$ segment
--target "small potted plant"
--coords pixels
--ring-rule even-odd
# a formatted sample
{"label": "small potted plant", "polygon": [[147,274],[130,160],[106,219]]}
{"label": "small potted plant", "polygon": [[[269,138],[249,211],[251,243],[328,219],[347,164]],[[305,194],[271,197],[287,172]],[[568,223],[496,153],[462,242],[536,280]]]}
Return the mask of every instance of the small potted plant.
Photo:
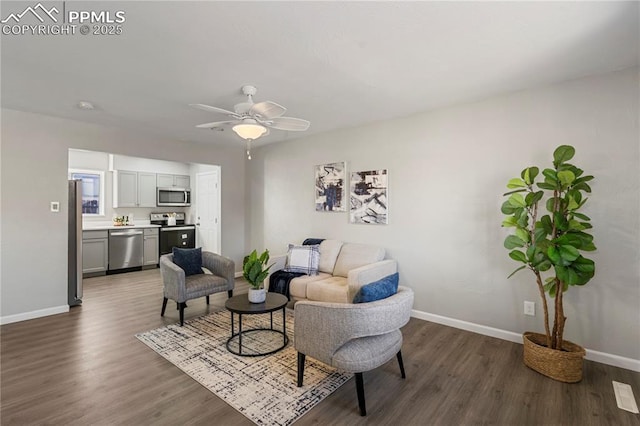
{"label": "small potted plant", "polygon": [[[526,167],[519,177],[511,179],[507,185],[512,191],[503,194],[509,198],[503,203],[501,210],[506,216],[502,225],[513,230],[512,234],[505,238],[504,247],[509,250],[509,257],[521,265],[508,277],[523,269],[528,269],[533,273],[542,301],[544,316],[545,334],[527,332],[523,333],[524,349],[524,363],[529,367],[547,376],[560,381],[571,383],[581,381],[583,359],[585,352],[583,348],[562,338],[566,319],[563,306],[563,294],[571,288],[585,285],[595,275],[595,264],[581,253],[596,250],[592,236],[587,232],[592,228],[589,217],[579,212],[587,200],[584,193],[591,193],[588,183],[594,176],[585,175],[583,170],[567,162],[575,156],[575,150],[572,146],[562,145],[553,152],[553,167],[542,170],[543,181],[535,182],[540,170],[536,167]],[[554,307],[553,326],[549,321],[549,312],[546,293],[550,297]]]}
{"label": "small potted plant", "polygon": [[248,294],[249,301],[252,303],[263,303],[266,299],[266,290],[264,287],[263,283],[267,276],[268,276],[269,270],[273,264],[266,267],[265,266],[269,260],[269,251],[265,250],[262,254],[258,256],[257,251],[253,250],[249,255],[244,257],[243,264],[243,276],[250,286]]}

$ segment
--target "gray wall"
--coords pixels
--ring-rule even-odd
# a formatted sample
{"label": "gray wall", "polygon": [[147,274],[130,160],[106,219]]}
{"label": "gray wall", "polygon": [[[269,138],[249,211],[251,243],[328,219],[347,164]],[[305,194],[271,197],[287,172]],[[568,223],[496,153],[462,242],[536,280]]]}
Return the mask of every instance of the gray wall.
{"label": "gray wall", "polygon": [[[11,110],[2,109],[1,206],[2,249],[1,253],[0,316],[5,317],[67,305],[67,173],[69,148],[85,149],[146,158],[169,160],[188,163],[193,162],[221,165],[222,179],[222,253],[240,264],[244,255],[245,233],[244,215],[245,161],[243,148],[222,148],[200,144],[156,138],[123,130]],[[61,201],[61,213],[50,213],[49,201]]]}
{"label": "gray wall", "polygon": [[[578,152],[573,162],[597,178],[592,185],[594,192],[585,209],[594,223],[596,276],[587,286],[569,291],[565,297],[567,321],[565,337],[590,349],[640,360],[640,230],[638,100],[638,69],[632,69],[503,96],[358,128],[347,129],[256,149],[249,167],[247,181],[249,208],[247,227],[251,230],[247,248],[268,249],[273,253],[284,253],[287,243],[301,242],[305,237],[333,238],[385,246],[389,257],[398,259],[401,283],[415,289],[415,310],[518,333],[529,329],[544,331],[539,296],[532,276],[523,271],[507,281],[507,277],[517,264],[509,259],[502,243],[508,232],[500,227],[502,216],[500,210],[507,181],[528,165],[551,166],[552,152],[557,145],[573,144]],[[384,226],[348,224],[348,214],[314,212],[314,165],[346,160],[348,171],[389,169],[390,224]],[[523,317],[524,300],[536,301],[537,317]]]}

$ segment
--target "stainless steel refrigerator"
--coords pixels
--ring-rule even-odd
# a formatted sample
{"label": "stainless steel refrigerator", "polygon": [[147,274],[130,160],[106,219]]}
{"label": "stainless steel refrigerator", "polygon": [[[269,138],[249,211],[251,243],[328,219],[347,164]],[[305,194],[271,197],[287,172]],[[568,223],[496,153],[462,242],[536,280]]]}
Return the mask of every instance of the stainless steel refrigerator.
{"label": "stainless steel refrigerator", "polygon": [[69,306],[76,306],[82,304],[83,288],[82,259],[82,180],[69,180],[68,185],[69,188],[68,207],[68,302]]}

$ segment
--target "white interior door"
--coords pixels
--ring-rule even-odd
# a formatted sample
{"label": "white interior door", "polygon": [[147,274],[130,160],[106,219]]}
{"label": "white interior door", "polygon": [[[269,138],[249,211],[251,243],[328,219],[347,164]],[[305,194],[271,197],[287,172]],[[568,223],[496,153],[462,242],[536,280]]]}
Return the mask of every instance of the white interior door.
{"label": "white interior door", "polygon": [[197,173],[196,192],[196,226],[197,246],[204,250],[220,254],[221,246],[220,223],[220,170],[215,171]]}

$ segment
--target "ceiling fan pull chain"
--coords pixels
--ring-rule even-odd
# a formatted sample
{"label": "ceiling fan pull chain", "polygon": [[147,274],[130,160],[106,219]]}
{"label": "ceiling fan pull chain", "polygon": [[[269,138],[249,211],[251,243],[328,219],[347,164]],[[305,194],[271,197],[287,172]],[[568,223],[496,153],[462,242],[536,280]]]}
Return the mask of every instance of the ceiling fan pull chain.
{"label": "ceiling fan pull chain", "polygon": [[251,152],[250,154],[251,148],[251,139],[247,139],[247,151],[246,149],[247,159],[250,160],[251,160]]}

